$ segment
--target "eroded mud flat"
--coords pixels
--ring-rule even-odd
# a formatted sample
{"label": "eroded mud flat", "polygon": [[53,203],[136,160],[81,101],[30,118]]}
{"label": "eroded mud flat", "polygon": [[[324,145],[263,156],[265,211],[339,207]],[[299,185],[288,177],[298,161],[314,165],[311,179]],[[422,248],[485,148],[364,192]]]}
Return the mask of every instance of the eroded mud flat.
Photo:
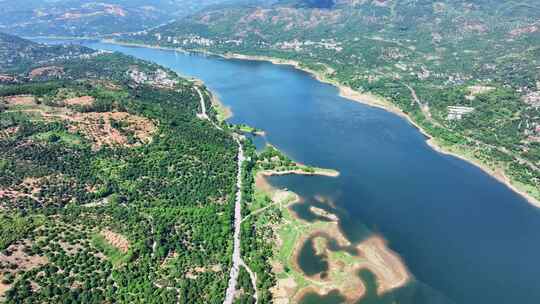
{"label": "eroded mud flat", "polygon": [[[301,207],[307,205],[305,200],[293,192],[274,188],[264,181],[263,175],[258,175],[257,180],[258,189],[267,193],[275,204],[279,204],[284,214],[284,219],[278,229],[278,239],[276,240],[278,251],[273,262],[274,270],[280,279],[272,292],[279,303],[310,303],[314,301],[329,303],[356,303],[373,293],[377,296],[382,296],[396,289],[405,287],[413,278],[399,256],[388,247],[385,240],[379,235],[373,234],[357,244],[351,243],[341,231],[338,223],[339,217],[331,211],[336,208],[323,197],[316,197],[319,206]],[[310,220],[302,219],[295,210],[299,210],[304,215],[311,213]],[[372,276],[359,276],[364,272],[368,273]]]}
{"label": "eroded mud flat", "polygon": [[[300,302],[306,302],[306,294],[315,294],[321,297],[327,296],[333,292],[338,291],[340,296],[348,303],[353,303],[362,299],[366,294],[368,286],[372,285],[372,282],[368,281],[358,275],[362,270],[371,273],[374,277],[368,278],[376,281],[376,294],[382,295],[397,288],[403,287],[412,279],[406,267],[397,254],[391,251],[386,245],[386,241],[379,236],[373,236],[363,241],[357,245],[353,245],[344,237],[336,223],[330,223],[311,232],[306,238],[302,238],[296,248],[294,256],[294,263],[298,270],[304,273],[313,283],[301,290],[296,297]],[[321,267],[321,271],[316,271],[317,267]]]}

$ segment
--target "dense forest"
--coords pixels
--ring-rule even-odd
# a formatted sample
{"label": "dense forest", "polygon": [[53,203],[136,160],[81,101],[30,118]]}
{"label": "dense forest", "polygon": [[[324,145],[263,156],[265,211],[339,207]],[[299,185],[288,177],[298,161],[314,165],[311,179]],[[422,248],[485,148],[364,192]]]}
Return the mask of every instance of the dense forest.
{"label": "dense forest", "polygon": [[225,125],[225,131],[214,128],[209,121],[198,119],[199,97],[192,83],[159,66],[116,53],[71,57],[69,47],[51,48],[9,36],[0,36],[0,45],[4,49],[32,46],[32,56],[54,53],[54,62],[43,62],[27,57],[13,60],[9,67],[2,66],[0,84],[0,284],[0,297],[8,303],[221,303],[225,294],[232,254],[232,222],[236,175],[237,146]]}
{"label": "dense forest", "polygon": [[119,39],[124,41],[198,51],[203,50],[225,55],[236,54],[271,57],[299,62],[301,66],[332,82],[383,97],[409,116],[444,148],[481,163],[495,174],[503,173],[521,190],[540,200],[540,61],[540,4],[535,0],[519,1],[485,0],[440,1],[373,0],[365,1],[343,0],[330,1],[285,0],[264,6],[231,6],[217,10],[209,10],[144,33],[128,35]]}

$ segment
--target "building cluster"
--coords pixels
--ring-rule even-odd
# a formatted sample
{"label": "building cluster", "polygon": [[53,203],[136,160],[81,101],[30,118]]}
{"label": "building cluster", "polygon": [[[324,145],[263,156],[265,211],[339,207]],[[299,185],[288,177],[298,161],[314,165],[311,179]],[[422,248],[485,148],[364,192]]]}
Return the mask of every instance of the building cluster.
{"label": "building cluster", "polygon": [[340,42],[336,42],[332,39],[326,40],[328,39],[323,39],[317,42],[309,40],[305,41],[300,41],[296,39],[292,41],[285,41],[276,43],[273,47],[285,50],[290,50],[301,51],[305,48],[308,47],[323,48],[329,50],[333,50],[340,53],[343,49]]}
{"label": "building cluster", "polygon": [[474,108],[470,107],[460,106],[448,106],[447,109],[448,109],[448,113],[447,120],[460,120],[462,119],[464,115],[468,114],[474,111]]}
{"label": "building cluster", "polygon": [[529,124],[528,126],[525,130],[524,134],[526,135],[528,140],[531,142],[540,142],[540,123],[533,123],[529,128]]}
{"label": "building cluster", "polygon": [[536,108],[539,108],[540,106],[540,91],[536,91],[534,92],[530,92],[526,95],[523,98],[524,102]]}
{"label": "building cluster", "polygon": [[48,59],[38,62],[38,64],[42,64],[46,63],[63,61],[75,59],[90,59],[106,53],[112,53],[111,51],[100,50],[90,53],[78,54],[80,53],[70,53],[67,55],[58,56],[50,59]]}
{"label": "building cluster", "polygon": [[424,80],[428,79],[431,75],[431,71],[429,71],[426,67],[422,66],[421,67],[421,71],[418,71],[416,74],[416,75],[420,80]]}
{"label": "building cluster", "polygon": [[168,73],[162,69],[158,69],[155,73],[146,73],[137,69],[138,68],[132,68],[127,72],[132,81],[139,85],[144,84],[148,84],[155,87],[166,88],[173,88],[177,84],[177,80],[170,78]]}
{"label": "building cluster", "polygon": [[155,33],[154,36],[158,41],[164,40],[168,43],[180,46],[197,45],[205,47],[213,46],[216,42],[213,40],[196,35],[192,35],[185,37],[162,36],[162,33]]}
{"label": "building cluster", "polygon": [[0,83],[8,83],[13,82],[17,79],[15,77],[10,75],[4,74],[0,74]]}

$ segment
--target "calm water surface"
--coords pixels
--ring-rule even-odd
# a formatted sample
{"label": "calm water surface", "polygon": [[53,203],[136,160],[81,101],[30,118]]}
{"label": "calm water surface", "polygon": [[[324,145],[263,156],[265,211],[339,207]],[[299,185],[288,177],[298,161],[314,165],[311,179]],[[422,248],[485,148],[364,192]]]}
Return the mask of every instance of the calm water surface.
{"label": "calm water surface", "polygon": [[[322,205],[321,200],[334,203],[341,220],[341,227],[349,240],[356,243],[375,231],[387,239],[391,248],[401,255],[416,279],[411,285],[383,297],[376,296],[373,275],[365,271],[358,274],[368,282],[368,296],[359,303],[398,303],[531,304],[540,304],[540,211],[474,166],[450,156],[438,154],[428,147],[423,136],[406,121],[392,114],[341,98],[334,87],[318,82],[307,74],[289,67],[260,62],[231,60],[152,49],[126,47],[86,41],[90,47],[121,52],[159,63],[180,73],[202,79],[234,112],[233,123],[245,123],[265,130],[269,141],[297,161],[317,166],[338,169],[342,175],[338,178],[287,176],[271,178],[271,183],[278,187],[286,187],[300,194],[306,201],[305,206],[298,206],[300,215],[308,219],[314,219],[308,208],[309,204]],[[312,294],[303,299],[307,303],[340,303],[343,299],[338,292],[322,298]]]}

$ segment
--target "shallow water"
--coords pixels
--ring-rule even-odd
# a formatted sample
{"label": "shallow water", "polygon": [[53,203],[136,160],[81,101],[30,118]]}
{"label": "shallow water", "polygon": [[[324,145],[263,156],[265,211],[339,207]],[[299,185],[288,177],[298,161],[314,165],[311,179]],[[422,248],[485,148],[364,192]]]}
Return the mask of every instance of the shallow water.
{"label": "shallow water", "polygon": [[[334,87],[317,81],[305,73],[286,66],[278,66],[262,62],[232,60],[153,49],[138,48],[88,42],[89,47],[118,51],[162,64],[182,74],[201,78],[234,112],[233,123],[246,123],[266,131],[268,141],[299,162],[340,170],[340,178],[293,176],[270,177],[272,185],[296,191],[309,204],[323,205],[339,214],[341,228],[349,240],[356,243],[375,232],[384,236],[393,250],[399,253],[417,281],[384,297],[369,294],[361,303],[386,303],[390,302],[423,304],[444,303],[487,304],[502,303],[540,304],[538,276],[540,272],[540,211],[522,198],[474,166],[451,156],[441,155],[428,147],[423,136],[405,120],[390,113],[341,98]],[[343,300],[339,294],[333,293],[323,299],[310,293],[304,303],[338,303]],[[305,205],[298,213],[309,220],[314,218]],[[363,274],[369,285],[369,275]]]}
{"label": "shallow water", "polygon": [[313,276],[319,274],[323,275],[320,277],[324,278],[326,270],[328,272],[328,263],[326,260],[326,254],[317,254],[315,248],[314,239],[315,238],[311,237],[303,244],[300,250],[298,258],[298,264],[305,274],[309,276]]}

